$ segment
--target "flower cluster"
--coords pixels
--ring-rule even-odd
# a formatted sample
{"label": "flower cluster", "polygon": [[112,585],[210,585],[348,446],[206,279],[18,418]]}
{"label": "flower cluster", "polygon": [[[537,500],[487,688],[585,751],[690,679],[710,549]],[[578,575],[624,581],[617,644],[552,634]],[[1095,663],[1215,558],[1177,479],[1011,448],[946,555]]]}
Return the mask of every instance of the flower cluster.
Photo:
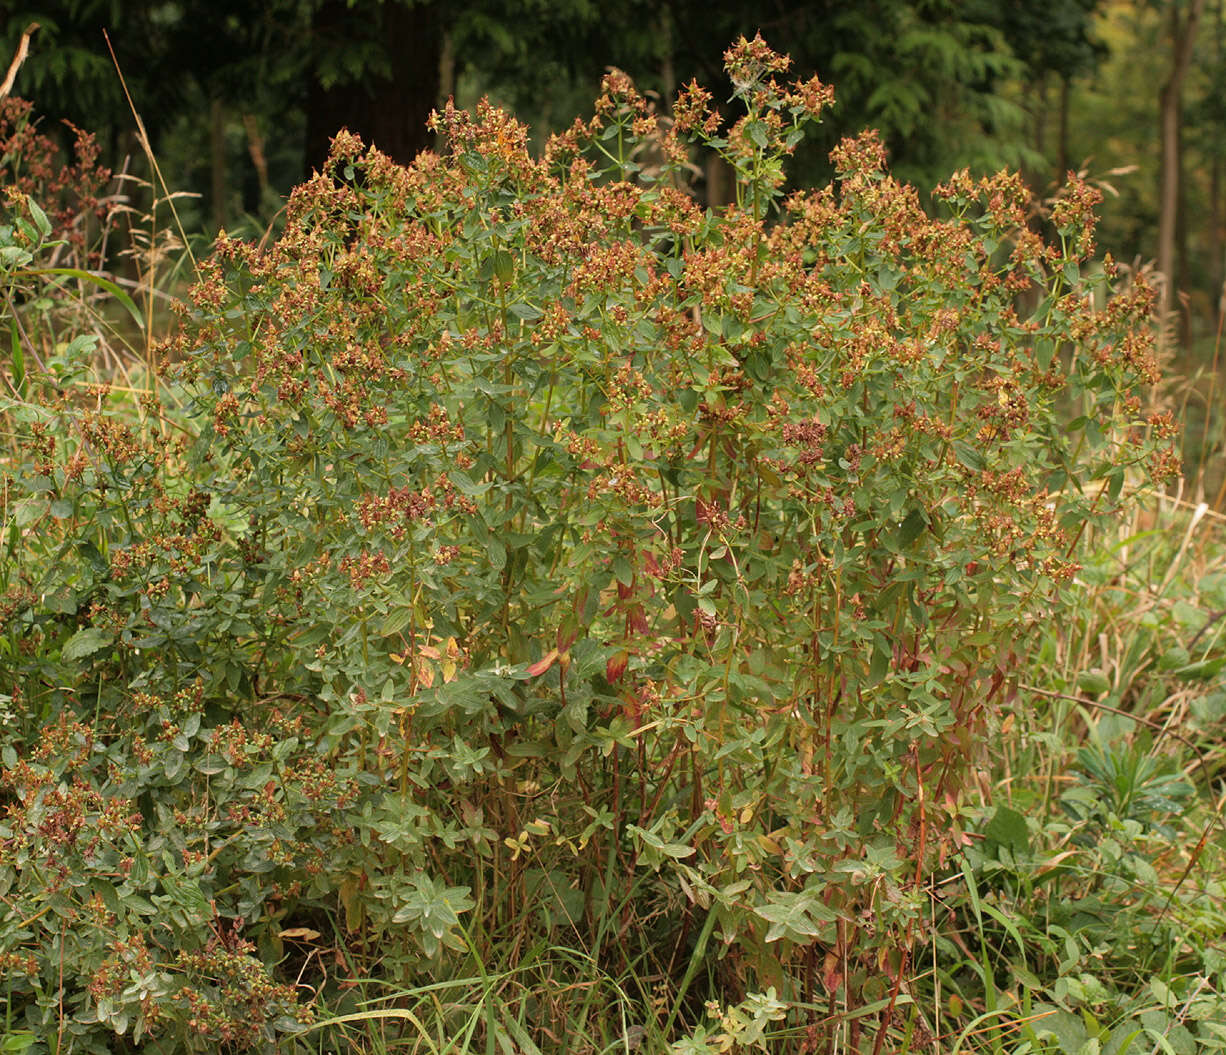
{"label": "flower cluster", "polygon": [[48,211],[52,240],[64,240],[76,254],[85,255],[86,246],[87,218],[105,220],[110,204],[105,200],[103,192],[112,175],[110,170],[98,164],[100,149],[94,136],[66,122],[74,138],[71,160],[65,162],[54,140],[38,132],[31,103],[14,97],[0,99],[0,171],[5,174],[6,193],[32,196]]}

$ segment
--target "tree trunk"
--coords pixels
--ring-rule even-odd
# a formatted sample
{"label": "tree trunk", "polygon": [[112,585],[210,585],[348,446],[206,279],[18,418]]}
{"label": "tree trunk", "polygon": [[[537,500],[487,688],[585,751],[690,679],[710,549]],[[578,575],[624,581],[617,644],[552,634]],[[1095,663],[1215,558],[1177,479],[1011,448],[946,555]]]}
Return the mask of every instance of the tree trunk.
{"label": "tree trunk", "polygon": [[[1220,328],[1223,318],[1226,276],[1223,239],[1222,190],[1222,157],[1219,149],[1215,144],[1211,151],[1210,188],[1210,226],[1209,235],[1210,257],[1210,278],[1212,285],[1212,307],[1215,326]],[[1215,3],[1213,19],[1214,25],[1215,60],[1220,65],[1223,60],[1223,42],[1222,1]]]}
{"label": "tree trunk", "polygon": [[242,120],[247,139],[248,152],[256,175],[256,200],[245,202],[246,207],[252,214],[257,214],[271,198],[271,194],[264,138],[261,132],[257,116],[252,113],[243,113]]}
{"label": "tree trunk", "polygon": [[1067,177],[1069,169],[1069,152],[1068,135],[1071,89],[1071,81],[1069,77],[1061,74],[1060,85],[1058,135],[1057,185],[1062,185]]}
{"label": "tree trunk", "polygon": [[[344,127],[398,162],[408,163],[433,140],[425,125],[431,110],[437,105],[444,45],[441,5],[433,1],[407,6],[403,1],[387,0],[371,10],[371,4],[356,10],[343,0],[325,0],[312,17],[312,35],[318,46],[331,40],[350,41],[373,37],[386,51],[389,70],[325,86],[314,70],[308,88],[305,171],[319,170],[326,159],[331,138]],[[372,13],[378,24],[373,29],[368,23]]]}
{"label": "tree trunk", "polygon": [[1184,134],[1182,124],[1178,129],[1177,153],[1180,159],[1175,230],[1174,280],[1171,307],[1177,308],[1179,317],[1177,332],[1179,343],[1186,347],[1191,337],[1191,311],[1186,298],[1177,298],[1177,294],[1183,289],[1186,278],[1189,274],[1188,259],[1188,229],[1187,190],[1182,168]]}
{"label": "tree trunk", "polygon": [[210,105],[211,205],[213,224],[218,231],[224,228],[227,220],[227,167],[225,133],[225,114],[222,101],[215,97]]}
{"label": "tree trunk", "polygon": [[456,59],[452,35],[448,32],[442,34],[439,58],[439,81],[436,95],[439,103],[445,103],[447,99],[454,97],[456,90]]}
{"label": "tree trunk", "polygon": [[671,8],[668,4],[660,4],[656,19],[656,33],[658,44],[660,87],[660,112],[671,114],[677,88],[674,57],[673,20]]}
{"label": "tree trunk", "polygon": [[714,152],[710,152],[706,160],[705,169],[705,206],[714,209],[732,202],[734,195],[734,173],[730,166]]}
{"label": "tree trunk", "polygon": [[[1037,98],[1033,105],[1035,148],[1037,153],[1045,154],[1046,148],[1047,112],[1048,106],[1047,75],[1045,72],[1033,89]],[[1064,173],[1057,172],[1058,182],[1062,182]]]}
{"label": "tree trunk", "polygon": [[1210,183],[1209,247],[1210,259],[1210,280],[1212,284],[1212,307],[1214,324],[1219,324],[1222,318],[1224,289],[1222,213],[1221,205],[1222,191],[1221,158],[1215,154],[1211,160]]}
{"label": "tree trunk", "polygon": [[1181,179],[1180,137],[1182,89],[1191,60],[1197,27],[1206,0],[1189,0],[1181,17],[1181,6],[1176,0],[1172,0],[1169,10],[1169,21],[1172,56],[1170,74],[1160,93],[1161,182],[1158,251],[1157,265],[1163,279],[1159,306],[1164,314],[1170,309],[1174,301],[1178,214]]}

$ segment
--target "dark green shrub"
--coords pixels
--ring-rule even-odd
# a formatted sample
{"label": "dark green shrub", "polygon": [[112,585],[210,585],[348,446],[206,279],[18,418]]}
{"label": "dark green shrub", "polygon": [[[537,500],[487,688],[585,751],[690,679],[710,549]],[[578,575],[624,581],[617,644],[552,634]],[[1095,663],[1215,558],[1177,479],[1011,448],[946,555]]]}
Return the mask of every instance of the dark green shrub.
{"label": "dark green shrub", "polygon": [[[1107,298],[1112,267],[1090,270],[1094,194],[1074,182],[1053,210],[1058,249],[1028,230],[1026,192],[1017,176],[951,179],[936,220],[885,171],[882,147],[870,132],[837,148],[838,186],[781,198],[783,160],[831,97],[819,82],[781,84],[785,61],[754,40],[727,55],[747,115],[721,135],[697,86],[660,122],[621,75],[609,76],[594,118],[530,158],[524,128],[491,107],[436,115],[450,151],[401,168],[342,133],[326,170],[293,193],[285,235],[266,252],[223,237],[196,290],[184,334],[170,345],[193,409],[187,421],[163,421],[106,399],[87,412],[59,404],[26,440],[26,472],[11,485],[3,691],[15,700],[5,748],[1,947],[30,966],[9,976],[11,1005],[37,1023],[128,1025],[189,1045],[270,1037],[292,994],[281,989],[252,1016],[268,976],[248,969],[240,924],[269,966],[284,953],[280,932],[309,923],[381,977],[403,982],[465,974],[551,940],[584,949],[607,966],[656,964],[681,1015],[680,991],[705,963],[728,1001],[770,984],[786,1002],[855,1007],[897,996],[932,878],[962,842],[961,796],[989,753],[1030,631],[1068,599],[1082,525],[1116,511],[1138,467],[1173,465],[1134,393],[1154,378],[1144,284]],[[739,174],[737,204],[705,214],[679,186],[692,137],[719,149]],[[71,830],[46,826],[54,796],[77,795]],[[65,749],[39,755],[33,744],[51,728]],[[64,962],[64,999],[49,998]]]}

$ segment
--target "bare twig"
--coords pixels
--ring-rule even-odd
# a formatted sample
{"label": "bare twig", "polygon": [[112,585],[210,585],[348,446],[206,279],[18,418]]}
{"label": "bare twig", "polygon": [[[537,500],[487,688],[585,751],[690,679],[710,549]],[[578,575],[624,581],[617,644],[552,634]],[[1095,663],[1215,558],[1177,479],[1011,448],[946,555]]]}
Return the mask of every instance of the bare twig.
{"label": "bare twig", "polygon": [[40,27],[39,23],[34,22],[27,27],[21,38],[16,52],[9,67],[5,78],[0,87],[0,99],[7,97],[11,91],[18,72],[28,55],[30,39]]}
{"label": "bare twig", "polygon": [[138,141],[145,153],[153,175],[160,184],[164,198],[168,202],[186,252],[194,268],[198,269],[198,264],[191,249],[189,240],[174,204],[174,197],[169,190],[155,157],[150,140],[141,117],[131,97],[124,77],[108,35],[104,29],[103,34],[123,91],[137,126]]}

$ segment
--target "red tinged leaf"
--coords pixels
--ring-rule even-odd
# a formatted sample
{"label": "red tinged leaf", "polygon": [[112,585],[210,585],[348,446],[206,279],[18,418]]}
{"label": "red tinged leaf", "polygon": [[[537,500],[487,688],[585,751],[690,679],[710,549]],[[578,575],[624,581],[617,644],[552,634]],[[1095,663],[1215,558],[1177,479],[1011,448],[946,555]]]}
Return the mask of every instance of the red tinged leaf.
{"label": "red tinged leaf", "polygon": [[557,650],[561,653],[567,652],[574,643],[578,636],[579,631],[573,619],[564,619],[557,631],[556,638]]}
{"label": "red tinged leaf", "polygon": [[559,655],[558,649],[554,648],[539,660],[528,667],[526,672],[532,676],[538,676],[543,674],[549,670],[557,659]]}
{"label": "red tinged leaf", "polygon": [[838,956],[832,952],[828,952],[824,959],[822,975],[822,981],[827,993],[834,995],[842,982],[843,977]]}
{"label": "red tinged leaf", "polygon": [[627,667],[629,655],[624,649],[609,657],[606,663],[606,679],[611,684],[615,684],[621,680]]}

